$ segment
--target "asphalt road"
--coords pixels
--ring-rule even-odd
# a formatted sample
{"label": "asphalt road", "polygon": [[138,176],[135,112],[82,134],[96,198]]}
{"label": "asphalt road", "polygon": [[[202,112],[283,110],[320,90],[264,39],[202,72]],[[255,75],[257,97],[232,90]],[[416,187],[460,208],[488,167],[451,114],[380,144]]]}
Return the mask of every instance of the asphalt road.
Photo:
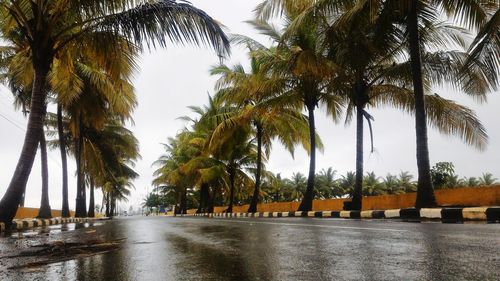
{"label": "asphalt road", "polygon": [[80,241],[99,238],[108,240],[126,238],[121,248],[107,253],[48,265],[12,270],[7,267],[33,261],[33,258],[0,258],[0,280],[201,280],[500,280],[500,224],[467,224],[411,223],[378,220],[368,221],[337,219],[291,218],[258,219],[248,218],[231,219],[187,217],[177,218],[155,217],[130,217],[89,225],[69,225],[36,230],[0,239],[0,256],[12,255],[27,249],[32,245],[58,240],[69,241]]}

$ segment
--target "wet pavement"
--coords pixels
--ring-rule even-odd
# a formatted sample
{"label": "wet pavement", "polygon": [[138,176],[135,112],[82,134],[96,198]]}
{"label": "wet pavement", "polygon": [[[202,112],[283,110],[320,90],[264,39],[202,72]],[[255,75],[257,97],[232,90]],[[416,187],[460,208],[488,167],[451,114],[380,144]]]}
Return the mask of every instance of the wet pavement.
{"label": "wet pavement", "polygon": [[[93,224],[72,224],[42,228],[0,239],[0,280],[208,280],[500,280],[500,224],[467,224],[411,223],[393,221],[298,218],[259,219],[247,218],[234,219],[185,217],[180,218],[154,217],[128,217]],[[42,266],[14,270],[8,268],[34,261],[32,257],[4,258],[30,248],[34,245],[60,240],[67,241],[80,241],[98,239],[113,240],[126,238],[120,248],[106,253]]]}

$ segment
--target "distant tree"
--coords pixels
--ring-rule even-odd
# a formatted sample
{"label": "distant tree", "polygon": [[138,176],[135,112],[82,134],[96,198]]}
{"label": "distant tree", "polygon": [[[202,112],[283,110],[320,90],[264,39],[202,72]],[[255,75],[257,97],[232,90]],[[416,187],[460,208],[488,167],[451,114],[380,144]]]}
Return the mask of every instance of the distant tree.
{"label": "distant tree", "polygon": [[351,198],[352,196],[354,191],[355,181],[355,172],[350,171],[346,173],[346,175],[341,177],[341,179],[339,179],[339,184],[340,188],[344,191],[344,194],[348,194]]}
{"label": "distant tree", "polygon": [[379,179],[374,172],[369,172],[363,179],[363,195],[366,196],[370,196],[381,195],[385,193],[385,188],[383,183],[381,183]]}
{"label": "distant tree", "polygon": [[449,162],[437,162],[431,169],[431,173],[432,183],[435,188],[435,189],[439,189],[450,186],[448,185],[449,181],[451,180],[455,173],[454,167],[453,163]]}
{"label": "distant tree", "polygon": [[409,192],[416,192],[417,188],[417,186],[415,182],[413,180],[414,177],[407,171],[401,171],[399,175],[398,176],[398,180],[399,184],[404,191],[404,192],[408,193]]}
{"label": "distant tree", "polygon": [[487,172],[488,173],[483,173],[481,177],[478,179],[479,183],[479,185],[494,185],[499,184],[498,179],[494,177],[491,173]]}

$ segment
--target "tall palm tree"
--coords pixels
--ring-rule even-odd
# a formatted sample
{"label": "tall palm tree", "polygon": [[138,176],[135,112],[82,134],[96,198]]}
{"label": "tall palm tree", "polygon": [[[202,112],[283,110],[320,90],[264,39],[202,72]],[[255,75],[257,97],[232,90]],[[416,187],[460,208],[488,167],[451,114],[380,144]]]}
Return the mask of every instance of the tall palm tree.
{"label": "tall palm tree", "polygon": [[[239,64],[231,68],[225,65],[214,67],[211,71],[212,75],[220,75],[217,85],[218,93],[225,102],[238,106],[237,114],[227,119],[216,128],[212,139],[218,140],[221,134],[235,126],[240,126],[250,123],[254,126],[254,133],[257,144],[257,153],[254,189],[248,212],[256,212],[260,194],[261,176],[263,169],[263,149],[266,157],[269,157],[273,138],[277,138],[287,149],[293,155],[296,143],[301,143],[307,151],[309,151],[308,126],[307,119],[296,108],[267,106],[266,100],[275,96],[275,91],[279,89],[279,82],[273,80],[270,72],[249,49],[251,71],[246,73],[244,67]],[[319,137],[316,141],[321,145]]]}
{"label": "tall palm tree", "polygon": [[432,25],[439,17],[441,11],[445,11],[448,15],[457,19],[469,27],[477,27],[482,25],[486,18],[486,16],[483,9],[473,1],[466,1],[448,0],[438,1],[408,0],[403,1],[391,0],[384,3],[386,9],[394,11],[395,19],[405,27],[408,38],[408,49],[411,65],[411,69],[413,88],[415,99],[415,120],[417,151],[418,182],[417,187],[417,195],[415,208],[432,207],[437,204],[435,199],[430,170],[427,130],[427,120],[426,113],[424,83],[426,78],[423,72],[422,56],[424,52],[422,48],[422,29]]}
{"label": "tall palm tree", "polygon": [[[347,121],[351,120],[352,110],[356,110],[356,184],[350,209],[361,210],[361,199],[363,180],[363,123],[366,118],[372,133],[371,122],[373,118],[367,111],[367,107],[383,105],[379,101],[384,100],[383,104],[398,108],[406,104],[413,109],[416,101],[412,92],[406,89],[405,84],[412,79],[407,75],[411,70],[401,71],[410,65],[406,62],[398,63],[402,56],[406,42],[400,27],[387,19],[389,11],[381,9],[380,14],[373,16],[373,10],[378,11],[380,8],[369,2],[355,6],[337,19],[332,25],[327,27],[326,34],[332,61],[339,67],[338,76],[332,79],[332,86],[336,93],[349,98],[349,105],[347,111]],[[426,101],[427,121],[444,133],[459,136],[466,142],[474,145],[479,149],[483,148],[487,141],[487,136],[481,123],[469,109],[454,102],[439,97],[425,95]],[[450,52],[439,51],[435,53],[424,52],[423,65],[431,81],[425,81],[431,83],[446,81],[458,80],[460,74],[447,70],[455,68],[459,69],[466,56],[465,52],[454,51]],[[422,42],[446,49],[449,43],[460,44],[463,40],[461,36],[462,30],[446,25],[438,24],[422,30],[423,37]],[[485,92],[477,87],[474,93],[467,93],[478,95]],[[485,83],[482,79],[471,80],[476,85]],[[475,72],[470,71],[469,76],[474,77],[481,77]],[[453,111],[453,115],[443,114],[445,111]],[[373,149],[373,134],[372,136],[372,151]],[[438,116],[445,119],[434,118]],[[444,78],[442,73],[447,73]]]}
{"label": "tall palm tree", "polygon": [[[324,55],[324,49],[318,36],[316,27],[312,21],[301,21],[300,25],[293,26],[288,25],[281,32],[267,22],[258,20],[251,23],[262,33],[269,36],[278,45],[269,49],[260,49],[257,55],[271,70],[273,75],[281,81],[282,88],[275,96],[267,101],[268,104],[296,107],[301,110],[305,108],[308,116],[310,152],[310,158],[307,188],[299,208],[300,211],[308,211],[312,209],[312,201],[315,195],[314,189],[316,156],[316,135],[315,109],[321,104],[327,108],[327,112],[337,121],[342,105],[340,100],[330,94],[325,82],[328,78],[334,75],[335,69],[326,59]],[[295,8],[285,11],[286,22],[292,22],[299,13]],[[239,42],[249,42],[244,38],[239,38]]]}
{"label": "tall palm tree", "polygon": [[123,36],[139,44],[145,42],[150,46],[164,46],[168,39],[175,42],[210,43],[221,55],[228,50],[228,42],[219,25],[204,12],[187,3],[178,3],[174,1],[116,1],[112,0],[74,1],[32,1],[26,0],[14,1],[0,0],[0,38],[12,42],[11,34],[15,34],[29,42],[30,58],[33,68],[33,81],[30,111],[27,130],[22,151],[10,184],[0,203],[0,221],[10,224],[24,191],[31,170],[43,125],[44,108],[47,94],[46,82],[54,62],[64,49],[72,48],[76,43],[101,50],[104,57],[109,50],[122,47],[116,35]]}

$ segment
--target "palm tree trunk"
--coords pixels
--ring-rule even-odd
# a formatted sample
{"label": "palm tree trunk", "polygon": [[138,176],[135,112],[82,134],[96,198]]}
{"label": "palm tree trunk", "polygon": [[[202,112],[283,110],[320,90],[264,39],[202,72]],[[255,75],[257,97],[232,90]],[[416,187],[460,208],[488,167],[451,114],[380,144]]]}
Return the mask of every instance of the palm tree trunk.
{"label": "palm tree trunk", "polygon": [[46,88],[46,79],[51,63],[51,58],[48,56],[36,63],[33,63],[34,69],[34,75],[30,110],[27,127],[23,147],[12,178],[10,183],[3,197],[0,202],[0,221],[5,223],[8,228],[10,226],[26,189],[26,185],[32,168],[43,128],[43,121],[45,112]]}
{"label": "palm tree trunk", "polygon": [[78,122],[79,122],[79,127],[75,145],[77,173],[77,191],[76,204],[75,217],[86,217],[86,205],[85,190],[85,186],[82,169],[83,137],[82,131],[83,127],[82,120],[82,115],[80,114]]}
{"label": "palm tree trunk", "polygon": [[254,190],[251,202],[248,211],[249,213],[253,213],[257,211],[257,206],[259,199],[261,179],[262,159],[262,142],[263,130],[262,125],[257,122],[256,124],[257,152],[257,166],[256,173],[255,177],[256,177]]}
{"label": "palm tree trunk", "polygon": [[25,201],[25,193],[22,194],[21,202],[19,203],[19,207],[24,207]]}
{"label": "palm tree trunk", "polygon": [[187,188],[184,188],[181,194],[180,207],[180,214],[186,214],[187,212]]}
{"label": "palm tree trunk", "polygon": [[416,208],[431,207],[437,206],[431,178],[430,167],[427,132],[426,114],[425,110],[424,93],[422,77],[421,54],[419,38],[417,7],[418,1],[411,1],[409,13],[407,20],[407,24],[409,36],[410,56],[413,81],[413,85],[415,98],[415,116],[416,138],[416,152],[418,172],[418,180],[417,189]]}
{"label": "palm tree trunk", "polygon": [[364,135],[363,137],[364,123],[363,125],[364,119],[363,113],[364,111],[364,106],[358,103],[356,111],[357,116],[356,131],[356,175],[352,201],[351,205],[349,209],[354,210],[361,210],[362,206],[362,197],[363,171],[363,159],[364,155],[363,146]]}
{"label": "palm tree trunk", "polygon": [[90,195],[88,213],[88,217],[95,217],[95,205],[94,190],[95,188],[93,179],[91,177],[90,182]]}
{"label": "palm tree trunk", "polygon": [[234,197],[235,179],[235,169],[231,166],[230,165],[229,172],[230,188],[229,201],[229,205],[226,211],[228,213],[232,213],[234,201]]}
{"label": "palm tree trunk", "polygon": [[213,190],[212,195],[209,199],[208,202],[208,213],[213,213],[214,211],[215,200],[217,195],[217,188],[214,187]]}
{"label": "palm tree trunk", "polygon": [[68,190],[68,182],[67,165],[66,144],[66,140],[64,134],[63,123],[62,110],[62,106],[58,103],[57,110],[57,119],[58,133],[60,152],[61,154],[62,172],[62,217],[70,217],[69,205]]}
{"label": "palm tree trunk", "polygon": [[115,213],[115,201],[112,195],[110,193],[109,197],[110,205],[110,212],[109,217],[114,217]]}
{"label": "palm tree trunk", "polygon": [[306,191],[299,207],[298,211],[306,212],[312,210],[312,205],[314,197],[315,168],[316,152],[316,142],[315,119],[314,114],[315,104],[307,104],[308,114],[308,118],[310,138],[310,156],[309,171]]}
{"label": "palm tree trunk", "polygon": [[49,202],[48,169],[47,149],[45,135],[43,131],[41,132],[40,139],[41,163],[42,185],[41,203],[40,205],[39,212],[37,217],[40,218],[47,219],[52,217],[50,204]]}
{"label": "palm tree trunk", "polygon": [[105,214],[106,212],[106,217],[110,217],[110,196],[108,191],[105,195],[106,199],[106,207]]}
{"label": "palm tree trunk", "polygon": [[197,213],[202,213],[202,211],[205,199],[204,189],[206,189],[206,185],[204,184],[203,183],[200,187],[200,195],[198,204],[198,208],[196,212]]}

